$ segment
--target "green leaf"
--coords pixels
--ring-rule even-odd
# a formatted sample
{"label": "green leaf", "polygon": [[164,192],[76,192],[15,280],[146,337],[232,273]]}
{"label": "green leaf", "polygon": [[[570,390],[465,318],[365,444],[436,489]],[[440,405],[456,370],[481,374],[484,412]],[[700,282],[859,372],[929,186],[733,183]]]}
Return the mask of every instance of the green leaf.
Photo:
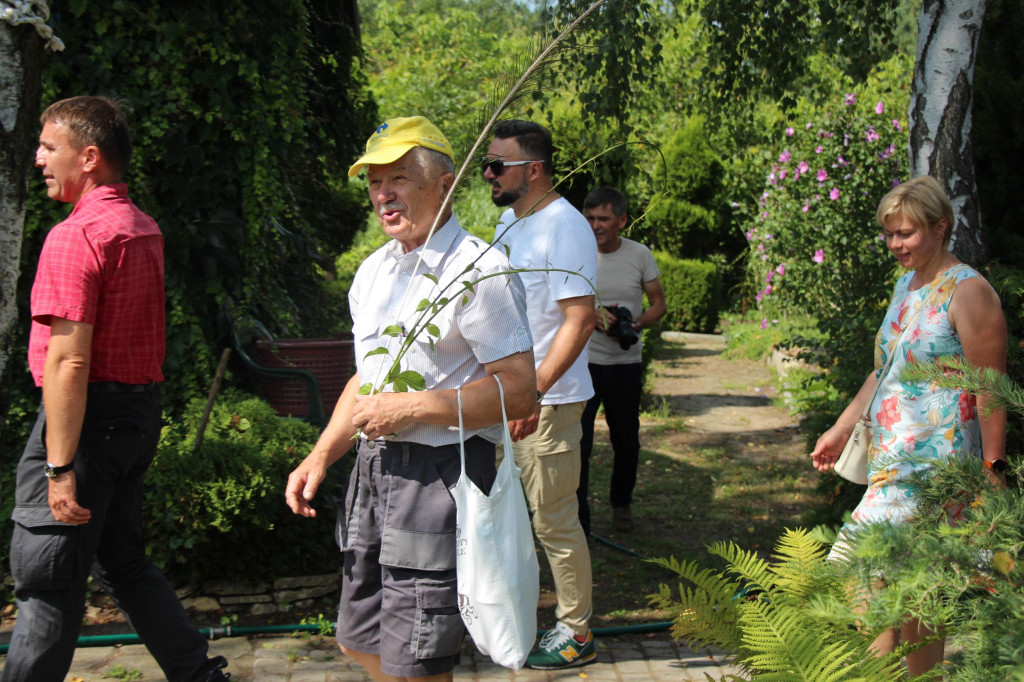
{"label": "green leaf", "polygon": [[408,392],[408,385],[404,381],[399,378],[393,379],[392,386],[394,392]]}
{"label": "green leaf", "polygon": [[436,324],[431,323],[427,323],[426,327],[428,334],[436,338],[440,338],[440,331]]}
{"label": "green leaf", "polygon": [[429,299],[423,298],[418,304],[416,308],[416,312],[422,311],[431,306]]}
{"label": "green leaf", "polygon": [[475,293],[474,284],[475,283],[470,281],[467,280],[463,281],[463,285],[464,284],[466,289],[471,293]]}
{"label": "green leaf", "polygon": [[403,332],[401,327],[397,325],[388,325],[382,332],[383,335],[394,337],[402,336]]}
{"label": "green leaf", "polygon": [[368,382],[361,385],[359,389],[359,395],[370,395],[373,390],[373,383]]}
{"label": "green leaf", "polygon": [[380,355],[384,355],[388,354],[388,349],[384,347],[379,347],[367,352],[364,356],[364,358],[368,358],[372,356]]}
{"label": "green leaf", "polygon": [[426,386],[424,377],[419,373],[412,370],[402,371],[395,383],[401,382],[413,390],[420,391],[425,390]]}
{"label": "green leaf", "polygon": [[438,283],[438,279],[435,275],[428,273],[423,273],[423,277],[427,278],[433,282],[436,286]]}
{"label": "green leaf", "polygon": [[463,295],[462,299],[461,300],[461,305],[465,306],[468,302],[468,300],[469,300],[467,295]]}

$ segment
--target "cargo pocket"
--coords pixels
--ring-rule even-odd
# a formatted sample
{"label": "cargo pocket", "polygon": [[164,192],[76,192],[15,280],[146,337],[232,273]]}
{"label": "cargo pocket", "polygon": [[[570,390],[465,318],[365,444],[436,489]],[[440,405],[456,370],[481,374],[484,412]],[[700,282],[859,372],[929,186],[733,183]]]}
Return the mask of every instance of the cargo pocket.
{"label": "cargo pocket", "polygon": [[351,472],[348,488],[345,495],[344,506],[338,506],[335,530],[335,540],[341,552],[352,551],[359,536],[359,530],[361,518],[362,504],[366,504],[360,488],[361,474],[360,462],[357,461]]}
{"label": "cargo pocket", "polygon": [[460,651],[464,633],[464,626],[459,612],[455,577],[444,580],[421,579],[416,581],[416,595],[417,605],[411,646],[417,659],[429,659],[453,656]]}
{"label": "cargo pocket", "polygon": [[48,506],[24,505],[15,508],[12,515],[15,525],[12,537],[10,554],[11,570],[18,589],[43,590],[59,590],[69,587],[73,580],[78,534],[78,530],[75,526],[60,523],[54,520]]}

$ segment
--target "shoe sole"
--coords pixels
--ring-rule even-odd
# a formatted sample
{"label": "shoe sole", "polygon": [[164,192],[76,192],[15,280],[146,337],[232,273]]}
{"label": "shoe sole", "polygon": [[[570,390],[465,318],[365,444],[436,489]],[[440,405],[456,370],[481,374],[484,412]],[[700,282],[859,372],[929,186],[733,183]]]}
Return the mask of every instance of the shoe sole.
{"label": "shoe sole", "polygon": [[540,666],[528,664],[527,662],[526,667],[537,670],[556,670],[582,666],[588,664],[596,659],[596,650],[595,652],[587,656],[579,658],[572,662],[561,665]]}

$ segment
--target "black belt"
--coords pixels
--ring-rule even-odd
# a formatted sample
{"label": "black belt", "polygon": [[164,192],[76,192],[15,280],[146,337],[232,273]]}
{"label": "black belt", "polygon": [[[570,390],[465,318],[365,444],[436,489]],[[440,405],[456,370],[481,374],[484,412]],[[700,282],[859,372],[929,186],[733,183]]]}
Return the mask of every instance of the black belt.
{"label": "black belt", "polygon": [[88,394],[140,393],[149,392],[157,387],[157,383],[139,384],[130,384],[118,382],[94,382],[88,384]]}

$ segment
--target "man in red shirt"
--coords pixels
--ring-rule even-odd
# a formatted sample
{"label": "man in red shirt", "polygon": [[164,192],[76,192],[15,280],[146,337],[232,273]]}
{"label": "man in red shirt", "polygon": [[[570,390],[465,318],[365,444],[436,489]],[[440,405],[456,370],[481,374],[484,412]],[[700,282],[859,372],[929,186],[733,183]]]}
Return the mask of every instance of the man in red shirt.
{"label": "man in red shirt", "polygon": [[163,268],[163,237],[156,223],[129,200],[121,177],[131,154],[129,130],[119,106],[103,97],[77,97],[58,102],[44,111],[36,164],[43,172],[49,198],[75,205],[70,215],[50,231],[44,244],[31,296],[32,325],[28,361],[35,383],[42,388],[43,406],[18,466],[11,559],[18,613],[2,681],[62,681],[70,667],[84,611],[86,581],[90,571],[123,611],[170,681],[223,681],[224,657],[207,658],[208,644],[190,623],[171,586],[145,555],[141,523],[143,477],[155,454],[161,425],[160,382],[165,347]]}

